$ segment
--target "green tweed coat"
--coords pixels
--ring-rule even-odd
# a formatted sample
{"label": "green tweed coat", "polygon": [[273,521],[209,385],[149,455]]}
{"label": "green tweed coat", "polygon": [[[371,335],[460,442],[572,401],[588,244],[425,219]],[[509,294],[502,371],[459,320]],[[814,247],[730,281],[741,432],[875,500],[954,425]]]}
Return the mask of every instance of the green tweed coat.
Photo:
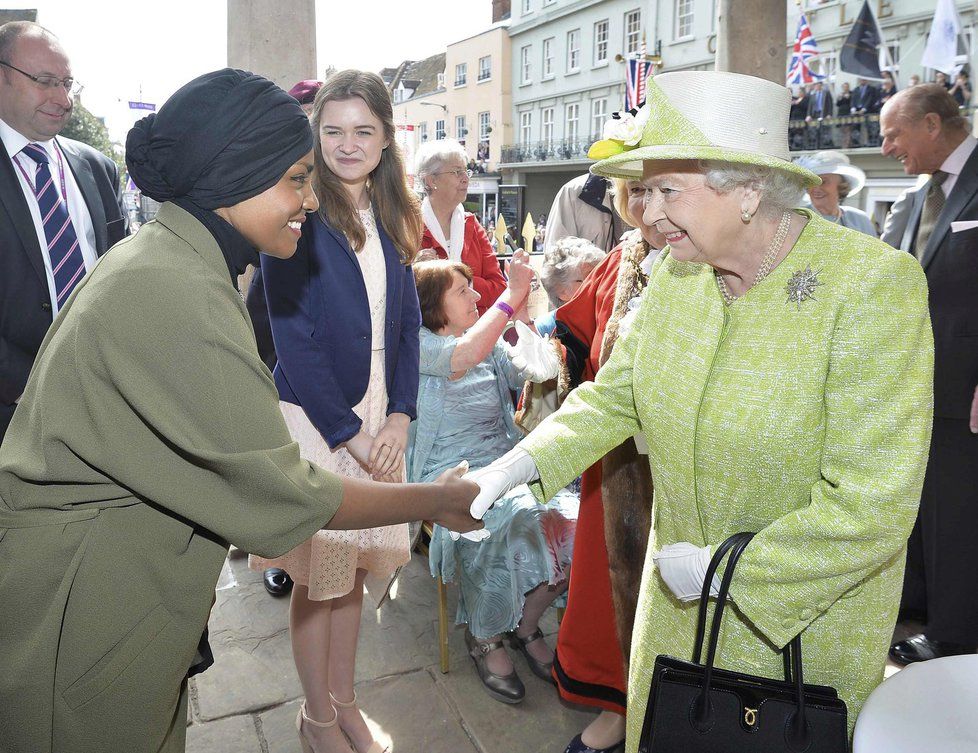
{"label": "green tweed coat", "polygon": [[[521,443],[538,464],[540,497],[548,497],[625,438],[641,431],[647,439],[654,485],[653,522],[633,636],[628,698],[627,751],[636,751],[657,654],[691,658],[697,604],[676,601],[659,576],[649,554],[680,540],[713,547],[738,530],[758,532],[739,565],[731,592],[737,607],[725,616],[717,665],[771,677],[782,676],[779,648],[801,631],[806,681],[835,686],[849,706],[850,731],[863,702],[881,679],[901,593],[906,543],[919,503],[931,428],[933,348],[924,275],[914,258],[855,231],[838,227],[806,212],[810,220],[789,255],[765,280],[730,306],[724,306],[711,268],[661,256],[651,276],[636,322],[593,382],[580,386],[559,410]],[[812,298],[788,301],[789,279],[808,268],[817,275]]]}
{"label": "green tweed coat", "polygon": [[79,286],[47,335],[0,452],[0,750],[36,753],[170,753],[184,750],[187,671],[212,604],[214,587],[230,544],[271,557],[288,551],[329,521],[342,499],[341,480],[301,459],[281,416],[272,377],[258,356],[250,320],[220,250],[210,233],[187,212],[168,202],[153,221],[113,248]]}

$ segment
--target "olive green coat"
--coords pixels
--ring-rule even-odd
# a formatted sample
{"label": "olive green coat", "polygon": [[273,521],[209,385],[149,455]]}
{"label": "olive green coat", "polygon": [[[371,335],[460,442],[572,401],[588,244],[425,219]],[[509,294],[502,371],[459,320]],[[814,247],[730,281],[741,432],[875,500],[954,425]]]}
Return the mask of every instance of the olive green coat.
{"label": "olive green coat", "polygon": [[[629,683],[627,751],[636,751],[657,654],[691,658],[697,603],[679,603],[663,583],[649,555],[676,541],[715,546],[736,531],[758,531],[740,562],[731,592],[737,607],[725,616],[717,665],[776,678],[783,670],[777,650],[801,631],[806,681],[835,686],[849,706],[850,729],[864,700],[881,679],[901,594],[906,542],[915,518],[927,456],[931,423],[933,347],[924,275],[914,258],[863,235],[807,214],[811,218],[791,252],[769,277],[732,305],[724,306],[711,267],[660,257],[649,281],[636,322],[593,382],[579,387],[556,413],[521,443],[538,465],[544,499],[629,436],[641,431],[647,439],[654,486],[653,523],[633,636]],[[808,267],[818,275],[813,297],[798,303],[788,301],[788,279]]]}
{"label": "olive green coat", "polygon": [[113,248],[77,288],[47,335],[0,452],[0,750],[36,753],[130,753],[183,750],[185,723],[184,679],[206,620],[229,543],[270,558],[288,551],[329,521],[342,499],[341,480],[302,460],[282,419],[271,375],[258,357],[250,320],[214,237],[191,215],[168,202],[155,220]]}

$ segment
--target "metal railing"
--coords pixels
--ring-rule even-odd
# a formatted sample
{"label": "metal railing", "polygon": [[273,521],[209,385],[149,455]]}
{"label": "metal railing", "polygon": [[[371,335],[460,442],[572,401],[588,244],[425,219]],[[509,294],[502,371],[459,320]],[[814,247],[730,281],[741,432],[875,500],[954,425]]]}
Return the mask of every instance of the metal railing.
{"label": "metal railing", "polygon": [[500,163],[539,162],[554,162],[586,159],[588,148],[601,136],[589,136],[581,138],[541,141],[504,145],[501,149]]}
{"label": "metal railing", "polygon": [[[839,117],[808,121],[802,120],[789,121],[789,150],[794,151],[808,151],[828,149],[846,149],[877,148],[881,147],[881,139],[878,114]],[[542,141],[504,145],[501,149],[501,163],[555,162],[586,159],[589,146],[601,138],[599,134],[584,138]],[[962,115],[972,121],[977,107],[969,106],[960,109]]]}

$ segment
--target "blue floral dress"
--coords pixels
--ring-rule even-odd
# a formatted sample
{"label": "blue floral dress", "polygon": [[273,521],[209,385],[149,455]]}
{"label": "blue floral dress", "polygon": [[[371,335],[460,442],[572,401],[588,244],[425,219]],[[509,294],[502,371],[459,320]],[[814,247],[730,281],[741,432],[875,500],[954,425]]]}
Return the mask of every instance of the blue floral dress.
{"label": "blue floral dress", "polygon": [[[556,586],[566,580],[571,558],[579,497],[563,488],[546,505],[539,505],[524,484],[495,504],[483,518],[491,536],[482,542],[453,541],[445,530],[436,526],[429,557],[432,575],[459,585],[457,623],[468,623],[470,632],[480,640],[515,628],[521,617],[526,593],[543,583]],[[522,380],[500,347],[456,381],[448,379],[450,359],[458,339],[439,335],[421,328],[421,384],[418,401],[419,420],[412,423],[408,463],[410,481],[429,481],[466,459],[473,469],[485,466],[511,449],[519,435],[512,421],[511,389],[521,388]]]}

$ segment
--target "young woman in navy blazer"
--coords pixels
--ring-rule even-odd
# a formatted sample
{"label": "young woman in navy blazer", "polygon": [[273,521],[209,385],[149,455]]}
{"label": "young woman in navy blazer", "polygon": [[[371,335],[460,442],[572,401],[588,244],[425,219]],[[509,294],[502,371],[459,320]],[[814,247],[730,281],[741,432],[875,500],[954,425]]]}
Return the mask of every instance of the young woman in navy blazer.
{"label": "young woman in navy blazer", "polygon": [[[261,265],[278,362],[274,371],[282,412],[304,456],[342,475],[402,482],[408,425],[415,418],[419,375],[419,304],[410,264],[417,252],[423,227],[418,202],[407,188],[402,156],[396,143],[390,96],[378,75],[358,71],[334,73],[316,95],[311,121],[315,136],[316,192],[322,207],[302,228],[296,255]],[[356,648],[365,576],[389,577],[410,558],[407,526],[394,526],[340,534],[324,530],[277,561],[253,558],[252,568],[283,567],[294,579],[290,624],[294,658],[306,698],[296,723],[306,752],[381,753],[358,709],[353,686]]]}

